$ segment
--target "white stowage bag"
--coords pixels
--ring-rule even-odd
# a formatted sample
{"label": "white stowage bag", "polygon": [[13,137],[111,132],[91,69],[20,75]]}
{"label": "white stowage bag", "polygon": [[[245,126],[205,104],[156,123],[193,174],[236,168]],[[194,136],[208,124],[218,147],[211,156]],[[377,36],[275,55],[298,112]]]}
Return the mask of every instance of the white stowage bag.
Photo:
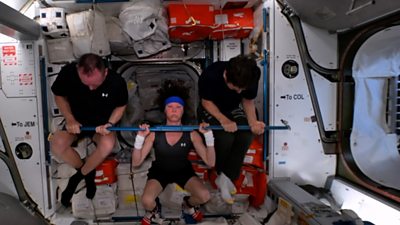
{"label": "white stowage bag", "polygon": [[133,45],[136,55],[140,58],[147,57],[153,55],[157,53],[165,50],[171,48],[171,43],[169,39],[168,32],[168,27],[167,23],[166,18],[162,16],[162,9],[160,9],[158,18],[156,22],[157,24],[157,28],[153,34],[146,38],[141,40],[135,41]]}
{"label": "white stowage bag", "polygon": [[86,197],[86,188],[82,189],[77,193],[73,195],[72,200],[72,213],[74,217],[80,218],[91,219],[97,217],[109,217],[116,211],[117,201],[116,191],[118,186],[115,183],[110,185],[100,185],[96,186],[97,189],[94,198],[91,200]]}
{"label": "white stowage bag", "polygon": [[158,15],[159,9],[161,8],[161,4],[159,0],[140,0],[142,1],[137,1],[132,5],[126,8],[119,14],[119,18],[121,22],[122,28],[131,38],[135,41],[141,40],[150,36],[156,31],[157,27],[157,22],[156,22]]}
{"label": "white stowage bag", "polygon": [[82,55],[86,53],[94,53],[103,56],[109,55],[111,53],[106,31],[106,25],[104,16],[100,12],[91,10],[70,14],[66,16],[67,23],[70,31],[71,40],[73,45],[73,50],[75,57],[79,58]]}
{"label": "white stowage bag", "polygon": [[61,63],[65,63],[70,62],[75,60],[72,49],[72,43],[70,37],[64,37],[66,38],[50,39],[46,39],[48,58],[49,62],[54,64]]}
{"label": "white stowage bag", "polygon": [[65,16],[65,12],[63,8],[55,7],[51,7],[47,8],[40,8],[39,10],[40,18],[39,16],[39,21],[43,34],[50,36],[54,38],[58,38],[65,37],[69,36]]}
{"label": "white stowage bag", "polygon": [[109,17],[106,19],[106,23],[107,37],[108,38],[111,50],[114,54],[115,51],[117,53],[121,51],[126,51],[126,49],[130,47],[131,43],[130,37],[122,30],[121,25],[121,24],[118,18],[114,17]]}

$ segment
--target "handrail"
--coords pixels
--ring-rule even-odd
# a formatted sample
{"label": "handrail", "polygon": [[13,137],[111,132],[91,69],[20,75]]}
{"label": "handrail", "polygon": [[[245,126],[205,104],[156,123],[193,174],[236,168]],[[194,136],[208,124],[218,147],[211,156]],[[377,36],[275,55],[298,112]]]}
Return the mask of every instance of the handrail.
{"label": "handrail", "polygon": [[[160,125],[158,126],[150,127],[149,130],[155,132],[168,132],[187,131],[191,131],[199,129],[199,126],[189,125],[176,126],[166,125]],[[145,130],[145,129],[138,127],[109,127],[108,130],[113,131],[141,131]],[[290,126],[289,125],[285,125],[283,126],[267,126],[266,125],[265,130],[290,130]],[[217,125],[213,125],[205,127],[205,129],[217,130],[221,130],[225,129],[221,126]],[[85,127],[87,126],[81,127],[80,131],[93,131],[97,128],[95,127]],[[238,130],[250,130],[250,127],[246,125],[239,125],[237,126]]]}

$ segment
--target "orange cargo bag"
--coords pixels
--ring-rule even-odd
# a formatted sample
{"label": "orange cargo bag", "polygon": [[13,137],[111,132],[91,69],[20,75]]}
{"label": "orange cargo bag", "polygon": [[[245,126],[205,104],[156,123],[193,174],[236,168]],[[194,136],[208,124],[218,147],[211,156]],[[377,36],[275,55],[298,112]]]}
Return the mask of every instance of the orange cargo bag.
{"label": "orange cargo bag", "polygon": [[253,12],[251,8],[243,8],[239,9],[217,10],[214,12],[215,16],[215,22],[216,24],[214,29],[210,35],[210,39],[215,40],[221,40],[227,38],[245,38],[249,36],[254,27],[253,16]]}
{"label": "orange cargo bag", "polygon": [[117,168],[118,162],[114,159],[107,158],[109,159],[105,159],[96,169],[96,174],[95,181],[96,185],[111,184],[117,181],[116,166]]}
{"label": "orange cargo bag", "polygon": [[190,42],[207,39],[213,29],[214,23],[214,7],[211,5],[202,5],[180,4],[171,4],[168,6],[169,22],[168,29],[169,37],[171,41],[180,43],[185,42]]}

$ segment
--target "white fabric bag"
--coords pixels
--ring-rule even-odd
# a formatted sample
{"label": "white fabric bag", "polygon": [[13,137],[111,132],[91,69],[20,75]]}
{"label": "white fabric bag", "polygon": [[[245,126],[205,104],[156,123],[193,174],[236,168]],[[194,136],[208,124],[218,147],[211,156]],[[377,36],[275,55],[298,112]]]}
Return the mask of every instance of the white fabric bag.
{"label": "white fabric bag", "polygon": [[39,18],[39,22],[42,29],[43,34],[50,36],[54,38],[60,38],[69,36],[67,25],[66,23],[65,12],[63,8],[55,7],[50,7],[48,8],[40,8],[39,11],[40,16]]}
{"label": "white fabric bag", "polygon": [[157,19],[159,10],[162,6],[159,0],[144,0],[136,2],[132,5],[126,8],[119,14],[119,18],[121,22],[122,28],[134,41],[136,41],[144,39],[155,33],[157,26]]}
{"label": "white fabric bag", "polygon": [[67,22],[70,32],[71,39],[73,46],[73,51],[76,58],[78,58],[84,54],[89,53],[94,53],[103,56],[109,55],[111,53],[106,31],[106,25],[104,16],[98,11],[89,10],[81,12],[67,15],[66,18]]}
{"label": "white fabric bag", "polygon": [[72,51],[72,43],[70,37],[64,37],[66,38],[51,39],[47,39],[46,42],[47,46],[48,58],[49,62],[54,64],[61,63],[71,62],[75,60],[75,58]]}
{"label": "white fabric bag", "polygon": [[165,50],[171,48],[171,43],[169,39],[168,32],[168,26],[165,19],[163,18],[159,18],[161,19],[157,19],[157,28],[154,34],[145,39],[137,41],[135,41],[133,45],[136,55],[140,58],[147,57],[153,55],[157,53]]}
{"label": "white fabric bag", "polygon": [[114,17],[108,17],[106,20],[106,24],[107,36],[110,46],[111,50],[113,53],[117,53],[121,51],[124,51],[132,45],[130,37],[122,30],[120,22],[118,18]]}

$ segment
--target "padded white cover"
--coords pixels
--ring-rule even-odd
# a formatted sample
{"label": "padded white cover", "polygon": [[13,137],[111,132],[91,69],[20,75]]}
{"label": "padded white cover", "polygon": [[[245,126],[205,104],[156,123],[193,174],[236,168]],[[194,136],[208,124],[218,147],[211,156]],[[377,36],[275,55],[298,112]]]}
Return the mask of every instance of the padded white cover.
{"label": "padded white cover", "polygon": [[82,55],[86,53],[94,53],[103,56],[109,55],[111,53],[106,31],[106,25],[104,16],[98,11],[89,10],[81,12],[67,15],[66,19],[70,30],[71,39],[73,46],[73,50],[75,57],[79,58]]}
{"label": "padded white cover", "polygon": [[70,37],[65,37],[67,38],[51,39],[47,39],[46,41],[47,45],[48,57],[48,61],[55,64],[59,63],[63,63],[70,62],[75,60],[72,49],[72,43]]}
{"label": "padded white cover", "polygon": [[376,182],[389,187],[400,189],[400,180],[398,174],[400,170],[400,155],[397,148],[398,138],[395,133],[391,133],[385,118],[386,114],[388,86],[388,78],[397,78],[400,74],[400,26],[385,30],[373,36],[362,45],[355,58],[353,66],[353,75],[355,82],[355,98],[353,128],[351,136],[351,151],[355,161],[363,173]]}
{"label": "padded white cover", "polygon": [[160,8],[161,8],[161,4],[159,0],[142,0],[136,2],[132,5],[126,8],[120,13],[119,18],[121,22],[122,28],[131,38],[135,41],[141,40],[150,36],[156,31],[157,27],[157,22],[156,22]]}
{"label": "padded white cover", "polygon": [[39,20],[40,25],[42,29],[43,34],[50,36],[54,38],[57,38],[69,36],[67,25],[66,23],[65,12],[63,8],[55,7],[50,7],[48,8],[40,8],[39,11],[40,15]]}
{"label": "padded white cover", "polygon": [[165,19],[163,18],[159,18],[161,19],[157,19],[157,28],[155,32],[147,38],[143,39],[144,40],[135,41],[133,45],[136,55],[140,58],[147,57],[153,55],[157,53],[165,50],[171,48],[171,43],[169,39],[168,32],[168,26]]}
{"label": "padded white cover", "polygon": [[118,53],[118,51],[125,50],[132,44],[129,35],[122,30],[121,25],[121,24],[118,18],[114,17],[109,17],[106,19],[106,23],[107,37],[108,38],[111,50],[113,53],[116,52]]}

